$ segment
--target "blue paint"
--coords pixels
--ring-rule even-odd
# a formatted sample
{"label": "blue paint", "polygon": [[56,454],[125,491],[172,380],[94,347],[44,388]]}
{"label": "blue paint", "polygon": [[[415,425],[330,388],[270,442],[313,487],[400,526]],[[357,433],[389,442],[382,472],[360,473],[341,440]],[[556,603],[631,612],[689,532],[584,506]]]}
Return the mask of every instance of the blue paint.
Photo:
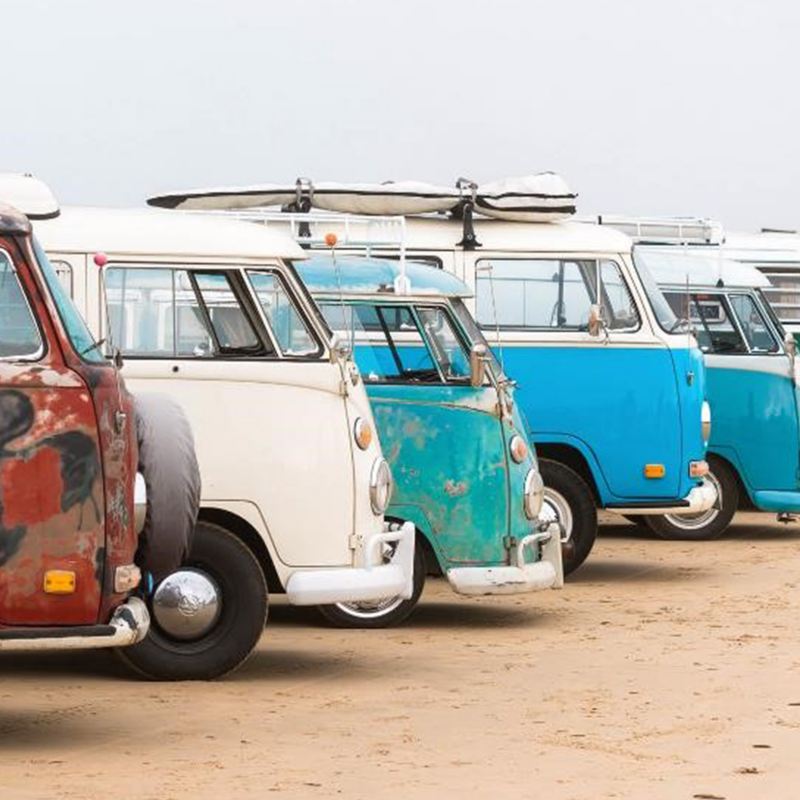
{"label": "blue paint", "polygon": [[[699,424],[704,393],[704,370],[700,351],[691,348],[681,349],[604,345],[601,341],[590,346],[504,346],[503,357],[507,371],[519,382],[518,401],[532,426],[531,434],[536,444],[568,444],[583,453],[595,480],[602,505],[655,499],[659,501],[684,498],[697,482],[688,475],[688,462],[706,457]],[[664,479],[646,479],[643,466],[649,463],[664,464],[666,471]],[[694,376],[690,386],[686,374]]]}

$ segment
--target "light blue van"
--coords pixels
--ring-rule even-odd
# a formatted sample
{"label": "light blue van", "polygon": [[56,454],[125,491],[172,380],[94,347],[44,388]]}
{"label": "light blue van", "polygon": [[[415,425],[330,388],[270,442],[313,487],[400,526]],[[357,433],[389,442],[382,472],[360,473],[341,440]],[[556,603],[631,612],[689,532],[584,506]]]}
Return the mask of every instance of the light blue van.
{"label": "light blue van", "polygon": [[413,595],[409,600],[391,597],[377,603],[343,604],[325,607],[322,612],[337,624],[372,628],[397,623],[408,617],[417,602],[428,572],[444,574],[455,591],[467,595],[519,593],[558,587],[563,583],[559,526],[538,519],[544,492],[534,451],[528,439],[513,385],[504,375],[463,301],[472,293],[464,283],[443,271],[411,263],[327,254],[294,265],[341,345],[352,351],[371,402],[381,444],[392,469],[395,489],[386,517],[414,523],[418,532]]}
{"label": "light blue van", "polygon": [[705,357],[708,397],[714,416],[709,447],[710,479],[718,489],[719,501],[712,509],[690,517],[667,516],[649,521],[658,531],[679,532],[683,537],[708,538],[718,536],[726,530],[737,508],[750,502],[756,509],[786,515],[800,512],[800,424],[794,339],[786,333],[763,293],[771,287],[768,278],[755,267],[725,258],[719,247],[695,248],[638,245],[635,250],[637,263],[646,264],[657,280],[676,315],[689,320]]}

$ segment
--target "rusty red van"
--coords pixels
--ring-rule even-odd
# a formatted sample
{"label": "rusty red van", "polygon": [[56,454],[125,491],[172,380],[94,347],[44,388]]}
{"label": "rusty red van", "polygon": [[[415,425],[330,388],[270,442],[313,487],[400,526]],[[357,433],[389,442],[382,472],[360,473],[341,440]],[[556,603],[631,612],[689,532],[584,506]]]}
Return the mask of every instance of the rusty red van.
{"label": "rusty red van", "polygon": [[9,206],[0,206],[0,651],[131,646],[144,638],[150,625],[147,605],[134,595],[142,576],[134,560],[147,506],[143,480],[137,473],[137,439],[133,405],[115,365],[106,358],[70,301],[68,293],[33,238],[29,218]]}

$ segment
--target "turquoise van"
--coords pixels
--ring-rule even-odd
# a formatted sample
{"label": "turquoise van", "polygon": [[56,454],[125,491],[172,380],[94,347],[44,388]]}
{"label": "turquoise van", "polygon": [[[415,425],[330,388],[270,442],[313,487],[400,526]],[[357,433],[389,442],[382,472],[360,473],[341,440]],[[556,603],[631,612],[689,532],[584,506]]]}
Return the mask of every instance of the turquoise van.
{"label": "turquoise van", "polygon": [[716,486],[719,500],[715,506],[696,515],[651,517],[646,522],[657,532],[677,533],[683,538],[711,539],[724,533],[738,507],[748,502],[758,510],[778,513],[781,517],[800,512],[800,424],[794,338],[786,333],[763,293],[772,286],[766,276],[753,266],[725,258],[718,246],[688,249],[680,246],[636,245],[635,258],[652,272],[677,316],[689,321],[705,358],[708,394],[714,418],[709,445],[709,479]]}
{"label": "turquoise van", "polygon": [[467,595],[510,594],[560,587],[563,582],[559,525],[538,520],[543,500],[543,483],[512,384],[504,375],[463,301],[472,293],[457,277],[423,265],[368,258],[319,254],[294,266],[344,349],[352,351],[370,400],[383,451],[390,463],[396,485],[386,517],[399,522],[414,522],[418,534],[412,598],[388,597],[379,602],[338,604],[323,607],[323,615],[339,626],[380,627],[406,620],[419,599],[427,573],[443,574],[456,592]]}

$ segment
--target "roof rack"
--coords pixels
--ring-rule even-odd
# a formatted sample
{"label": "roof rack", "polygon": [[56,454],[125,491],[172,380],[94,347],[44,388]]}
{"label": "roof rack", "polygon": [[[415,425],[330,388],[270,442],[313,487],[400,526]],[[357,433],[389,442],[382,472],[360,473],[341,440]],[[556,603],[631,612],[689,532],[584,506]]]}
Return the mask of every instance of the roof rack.
{"label": "roof rack", "polygon": [[[395,290],[398,294],[407,293],[410,289],[406,273],[406,221],[404,216],[376,216],[311,210],[306,212],[284,212],[273,209],[254,208],[214,211],[184,211],[178,213],[210,215],[232,218],[278,228],[289,235],[304,249],[330,249],[337,247],[353,250],[363,250],[365,255],[369,257],[374,247],[389,247],[398,249],[400,273],[395,282]],[[331,234],[335,235],[335,241],[331,241]]]}
{"label": "roof rack", "polygon": [[597,224],[614,227],[640,243],[665,244],[691,244],[718,245],[724,242],[724,230],[722,224],[707,218],[679,217],[654,218],[617,215],[598,215],[596,219]]}

